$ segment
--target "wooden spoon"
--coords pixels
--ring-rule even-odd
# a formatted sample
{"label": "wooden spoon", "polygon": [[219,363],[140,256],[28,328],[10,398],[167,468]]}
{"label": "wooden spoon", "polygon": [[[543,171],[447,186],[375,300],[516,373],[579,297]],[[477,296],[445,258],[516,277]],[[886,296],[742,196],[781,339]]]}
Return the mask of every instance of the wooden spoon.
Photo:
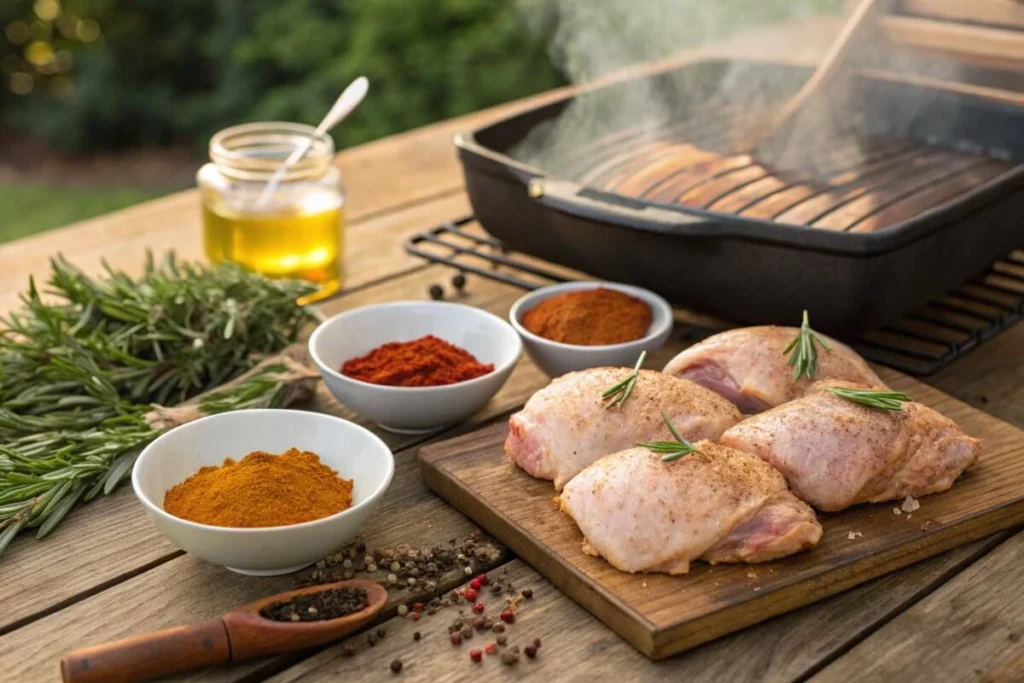
{"label": "wooden spoon", "polygon": [[[367,624],[381,611],[387,600],[387,590],[378,583],[360,579],[355,579],[290,591],[267,597],[231,611],[219,618],[74,651],[61,659],[61,672],[65,683],[107,683],[143,681],[229,662],[233,663],[311,647],[337,640]],[[368,604],[363,610],[340,618],[305,622],[281,622],[262,617],[259,613],[263,607],[301,595],[310,594],[343,587],[360,588],[366,591]]]}
{"label": "wooden spoon", "polygon": [[753,150],[785,123],[793,117],[806,101],[840,71],[845,59],[855,44],[855,38],[863,34],[877,14],[883,11],[892,0],[861,0],[842,28],[836,39],[811,76],[791,98],[786,101],[775,113],[760,122],[744,136],[736,148],[743,151]]}

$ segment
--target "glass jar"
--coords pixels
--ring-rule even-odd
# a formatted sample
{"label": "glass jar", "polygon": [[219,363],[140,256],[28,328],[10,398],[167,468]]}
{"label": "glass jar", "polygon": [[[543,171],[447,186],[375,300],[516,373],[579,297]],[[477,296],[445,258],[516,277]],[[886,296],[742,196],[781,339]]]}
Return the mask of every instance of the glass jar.
{"label": "glass jar", "polygon": [[[222,130],[211,139],[209,150],[211,162],[204,165],[196,176],[201,197],[206,255],[213,263],[230,260],[269,277],[305,279],[319,286],[316,299],[339,289],[343,281],[344,224],[343,209],[345,195],[339,170],[333,164],[334,142],[327,134],[318,134],[313,126],[280,121],[239,125]],[[268,183],[298,145],[308,143],[312,137],[312,145],[303,158],[279,175],[277,186],[267,193]]]}

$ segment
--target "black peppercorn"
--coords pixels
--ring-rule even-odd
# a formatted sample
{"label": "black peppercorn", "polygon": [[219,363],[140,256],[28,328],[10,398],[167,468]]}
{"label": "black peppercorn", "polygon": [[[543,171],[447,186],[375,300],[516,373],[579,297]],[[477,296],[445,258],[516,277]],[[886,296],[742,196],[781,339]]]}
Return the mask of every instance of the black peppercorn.
{"label": "black peppercorn", "polygon": [[466,284],[466,278],[464,274],[460,272],[452,278],[452,285],[456,290],[462,291]]}
{"label": "black peppercorn", "polygon": [[421,633],[419,631],[415,631],[417,632],[414,632],[413,637],[414,641],[420,641],[422,637]]}
{"label": "black peppercorn", "polygon": [[403,664],[400,659],[394,659],[390,664],[390,668],[393,673],[398,673],[402,670]]}
{"label": "black peppercorn", "polygon": [[533,590],[529,588],[525,588],[522,592],[523,597],[527,599],[532,599],[533,595]]}
{"label": "black peppercorn", "polygon": [[376,630],[376,634],[379,639],[384,639],[386,635],[386,630],[382,627],[381,627]]}
{"label": "black peppercorn", "polygon": [[444,291],[442,287],[438,284],[434,284],[429,287],[429,294],[432,300],[440,300],[444,298]]}

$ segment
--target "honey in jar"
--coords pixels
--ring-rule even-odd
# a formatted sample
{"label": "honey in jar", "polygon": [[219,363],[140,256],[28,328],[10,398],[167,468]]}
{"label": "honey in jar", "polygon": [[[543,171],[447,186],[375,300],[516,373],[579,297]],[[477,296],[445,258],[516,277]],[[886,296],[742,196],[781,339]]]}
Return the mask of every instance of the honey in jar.
{"label": "honey in jar", "polygon": [[[211,161],[200,169],[197,179],[202,199],[206,256],[214,263],[229,260],[270,277],[303,279],[320,286],[314,298],[321,298],[338,289],[343,281],[344,192],[338,169],[332,164],[334,149],[332,139],[309,126],[287,123],[258,123],[231,127],[215,135],[210,144]],[[312,146],[301,160],[279,175],[279,183],[268,191],[270,179],[296,147],[312,138]]]}

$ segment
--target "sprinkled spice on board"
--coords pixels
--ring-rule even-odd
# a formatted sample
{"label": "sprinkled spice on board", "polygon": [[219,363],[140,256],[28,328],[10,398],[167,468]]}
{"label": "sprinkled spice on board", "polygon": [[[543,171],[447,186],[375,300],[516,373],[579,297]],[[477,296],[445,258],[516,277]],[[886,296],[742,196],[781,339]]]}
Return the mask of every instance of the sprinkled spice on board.
{"label": "sprinkled spice on board", "polygon": [[341,368],[341,373],[353,379],[379,385],[413,387],[439,386],[458,383],[486,375],[494,370],[494,364],[482,364],[468,351],[432,335],[411,341],[386,343],[366,355],[346,361]]}
{"label": "sprinkled spice on board", "polygon": [[164,511],[183,519],[215,526],[243,528],[283,526],[317,520],[348,509],[352,503],[352,480],[341,479],[336,472],[322,463],[316,454],[292,448],[280,455],[257,451],[249,454],[237,462],[228,457],[220,467],[203,467],[198,472],[169,490],[164,497]]}
{"label": "sprinkled spice on board", "polygon": [[624,343],[645,337],[652,322],[652,311],[644,301],[616,290],[598,288],[589,290],[571,291],[546,299],[524,314],[522,324],[528,331],[550,340],[568,344],[589,346]]}
{"label": "sprinkled spice on board", "polygon": [[260,610],[260,615],[270,620],[287,622],[316,621],[340,618],[361,611],[369,605],[366,591],[360,588],[342,587],[294,597],[286,601],[272,603]]}

